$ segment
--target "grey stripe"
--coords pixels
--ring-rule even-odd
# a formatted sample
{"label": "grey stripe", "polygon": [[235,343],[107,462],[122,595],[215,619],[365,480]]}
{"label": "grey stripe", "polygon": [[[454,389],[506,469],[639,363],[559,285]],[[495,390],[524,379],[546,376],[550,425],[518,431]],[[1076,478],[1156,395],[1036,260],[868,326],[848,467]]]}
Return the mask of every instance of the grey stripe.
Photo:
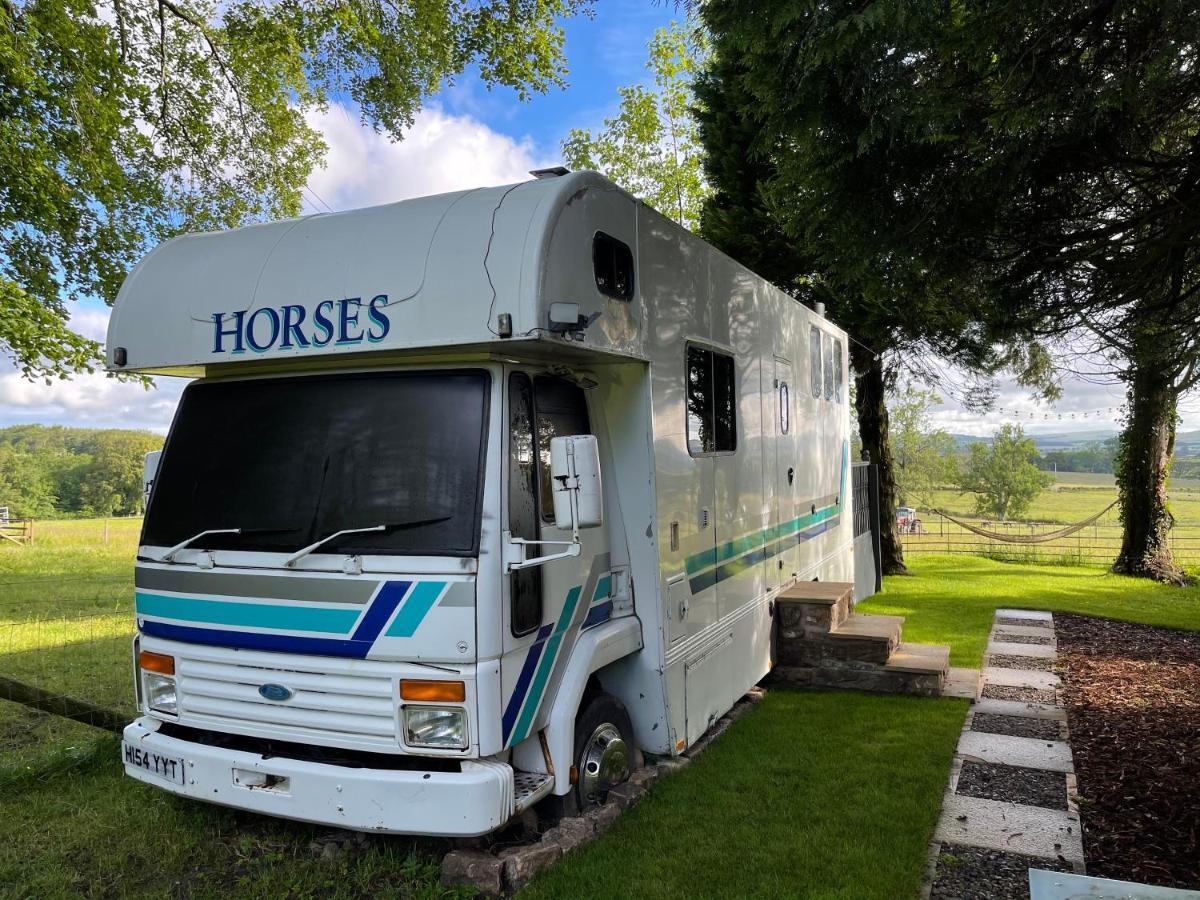
{"label": "grey stripe", "polygon": [[140,589],[252,598],[293,600],[300,602],[339,603],[364,605],[379,587],[378,579],[346,578],[317,578],[301,575],[272,575],[237,573],[200,572],[188,569],[162,569],[137,566],[135,570],[135,586]]}
{"label": "grey stripe", "polygon": [[460,582],[449,582],[449,588],[439,603],[438,607],[465,607],[474,608],[476,604],[475,591],[475,586],[473,582]]}

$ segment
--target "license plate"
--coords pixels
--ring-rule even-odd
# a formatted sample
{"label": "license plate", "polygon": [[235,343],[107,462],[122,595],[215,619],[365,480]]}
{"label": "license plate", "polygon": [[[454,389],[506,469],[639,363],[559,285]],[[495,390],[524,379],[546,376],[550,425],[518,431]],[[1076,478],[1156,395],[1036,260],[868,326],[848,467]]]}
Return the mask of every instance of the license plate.
{"label": "license plate", "polygon": [[123,742],[122,747],[123,757],[126,765],[138,768],[162,780],[180,785],[184,785],[184,762],[183,758],[160,754]]}

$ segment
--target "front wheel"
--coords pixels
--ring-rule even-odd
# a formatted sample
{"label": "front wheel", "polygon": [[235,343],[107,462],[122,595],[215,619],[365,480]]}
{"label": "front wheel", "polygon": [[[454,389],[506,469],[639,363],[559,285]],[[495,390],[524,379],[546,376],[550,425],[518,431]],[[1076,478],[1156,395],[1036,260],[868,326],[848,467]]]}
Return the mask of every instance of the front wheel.
{"label": "front wheel", "polygon": [[608,694],[599,694],[591,699],[576,718],[574,763],[576,775],[573,791],[575,801],[581,809],[603,802],[610,789],[627,780],[630,774],[634,755],[633,732],[628,714],[620,701]]}

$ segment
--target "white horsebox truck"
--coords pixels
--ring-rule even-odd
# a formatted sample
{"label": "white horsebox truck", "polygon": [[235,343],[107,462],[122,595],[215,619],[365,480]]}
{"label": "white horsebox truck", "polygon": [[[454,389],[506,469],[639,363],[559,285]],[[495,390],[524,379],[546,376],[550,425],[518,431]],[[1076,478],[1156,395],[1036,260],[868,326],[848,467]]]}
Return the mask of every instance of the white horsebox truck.
{"label": "white horsebox truck", "polygon": [[175,794],[276,816],[360,830],[450,836],[487,834],[539,800],[566,807],[597,801],[646,754],[680,755],[772,667],[774,597],[797,580],[854,580],[845,335],[829,322],[596,174],[552,170],[531,181],[175,239],[157,248],[128,277],[115,304],[106,345],[112,371],[190,377],[157,466],[136,562],[136,690],[141,716],[124,730],[122,752],[127,774]]}

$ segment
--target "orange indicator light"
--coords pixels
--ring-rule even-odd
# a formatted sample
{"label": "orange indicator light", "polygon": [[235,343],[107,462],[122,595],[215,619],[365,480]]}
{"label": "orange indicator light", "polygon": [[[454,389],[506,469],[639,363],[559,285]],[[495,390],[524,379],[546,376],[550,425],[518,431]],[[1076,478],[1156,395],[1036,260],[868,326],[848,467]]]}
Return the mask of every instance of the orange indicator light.
{"label": "orange indicator light", "polygon": [[175,675],[175,659],[171,656],[142,650],[139,655],[139,665],[144,670],[166,675]]}
{"label": "orange indicator light", "polygon": [[430,680],[411,680],[405,679],[400,681],[400,692],[402,700],[433,702],[463,702],[465,698],[465,684],[460,681]]}

